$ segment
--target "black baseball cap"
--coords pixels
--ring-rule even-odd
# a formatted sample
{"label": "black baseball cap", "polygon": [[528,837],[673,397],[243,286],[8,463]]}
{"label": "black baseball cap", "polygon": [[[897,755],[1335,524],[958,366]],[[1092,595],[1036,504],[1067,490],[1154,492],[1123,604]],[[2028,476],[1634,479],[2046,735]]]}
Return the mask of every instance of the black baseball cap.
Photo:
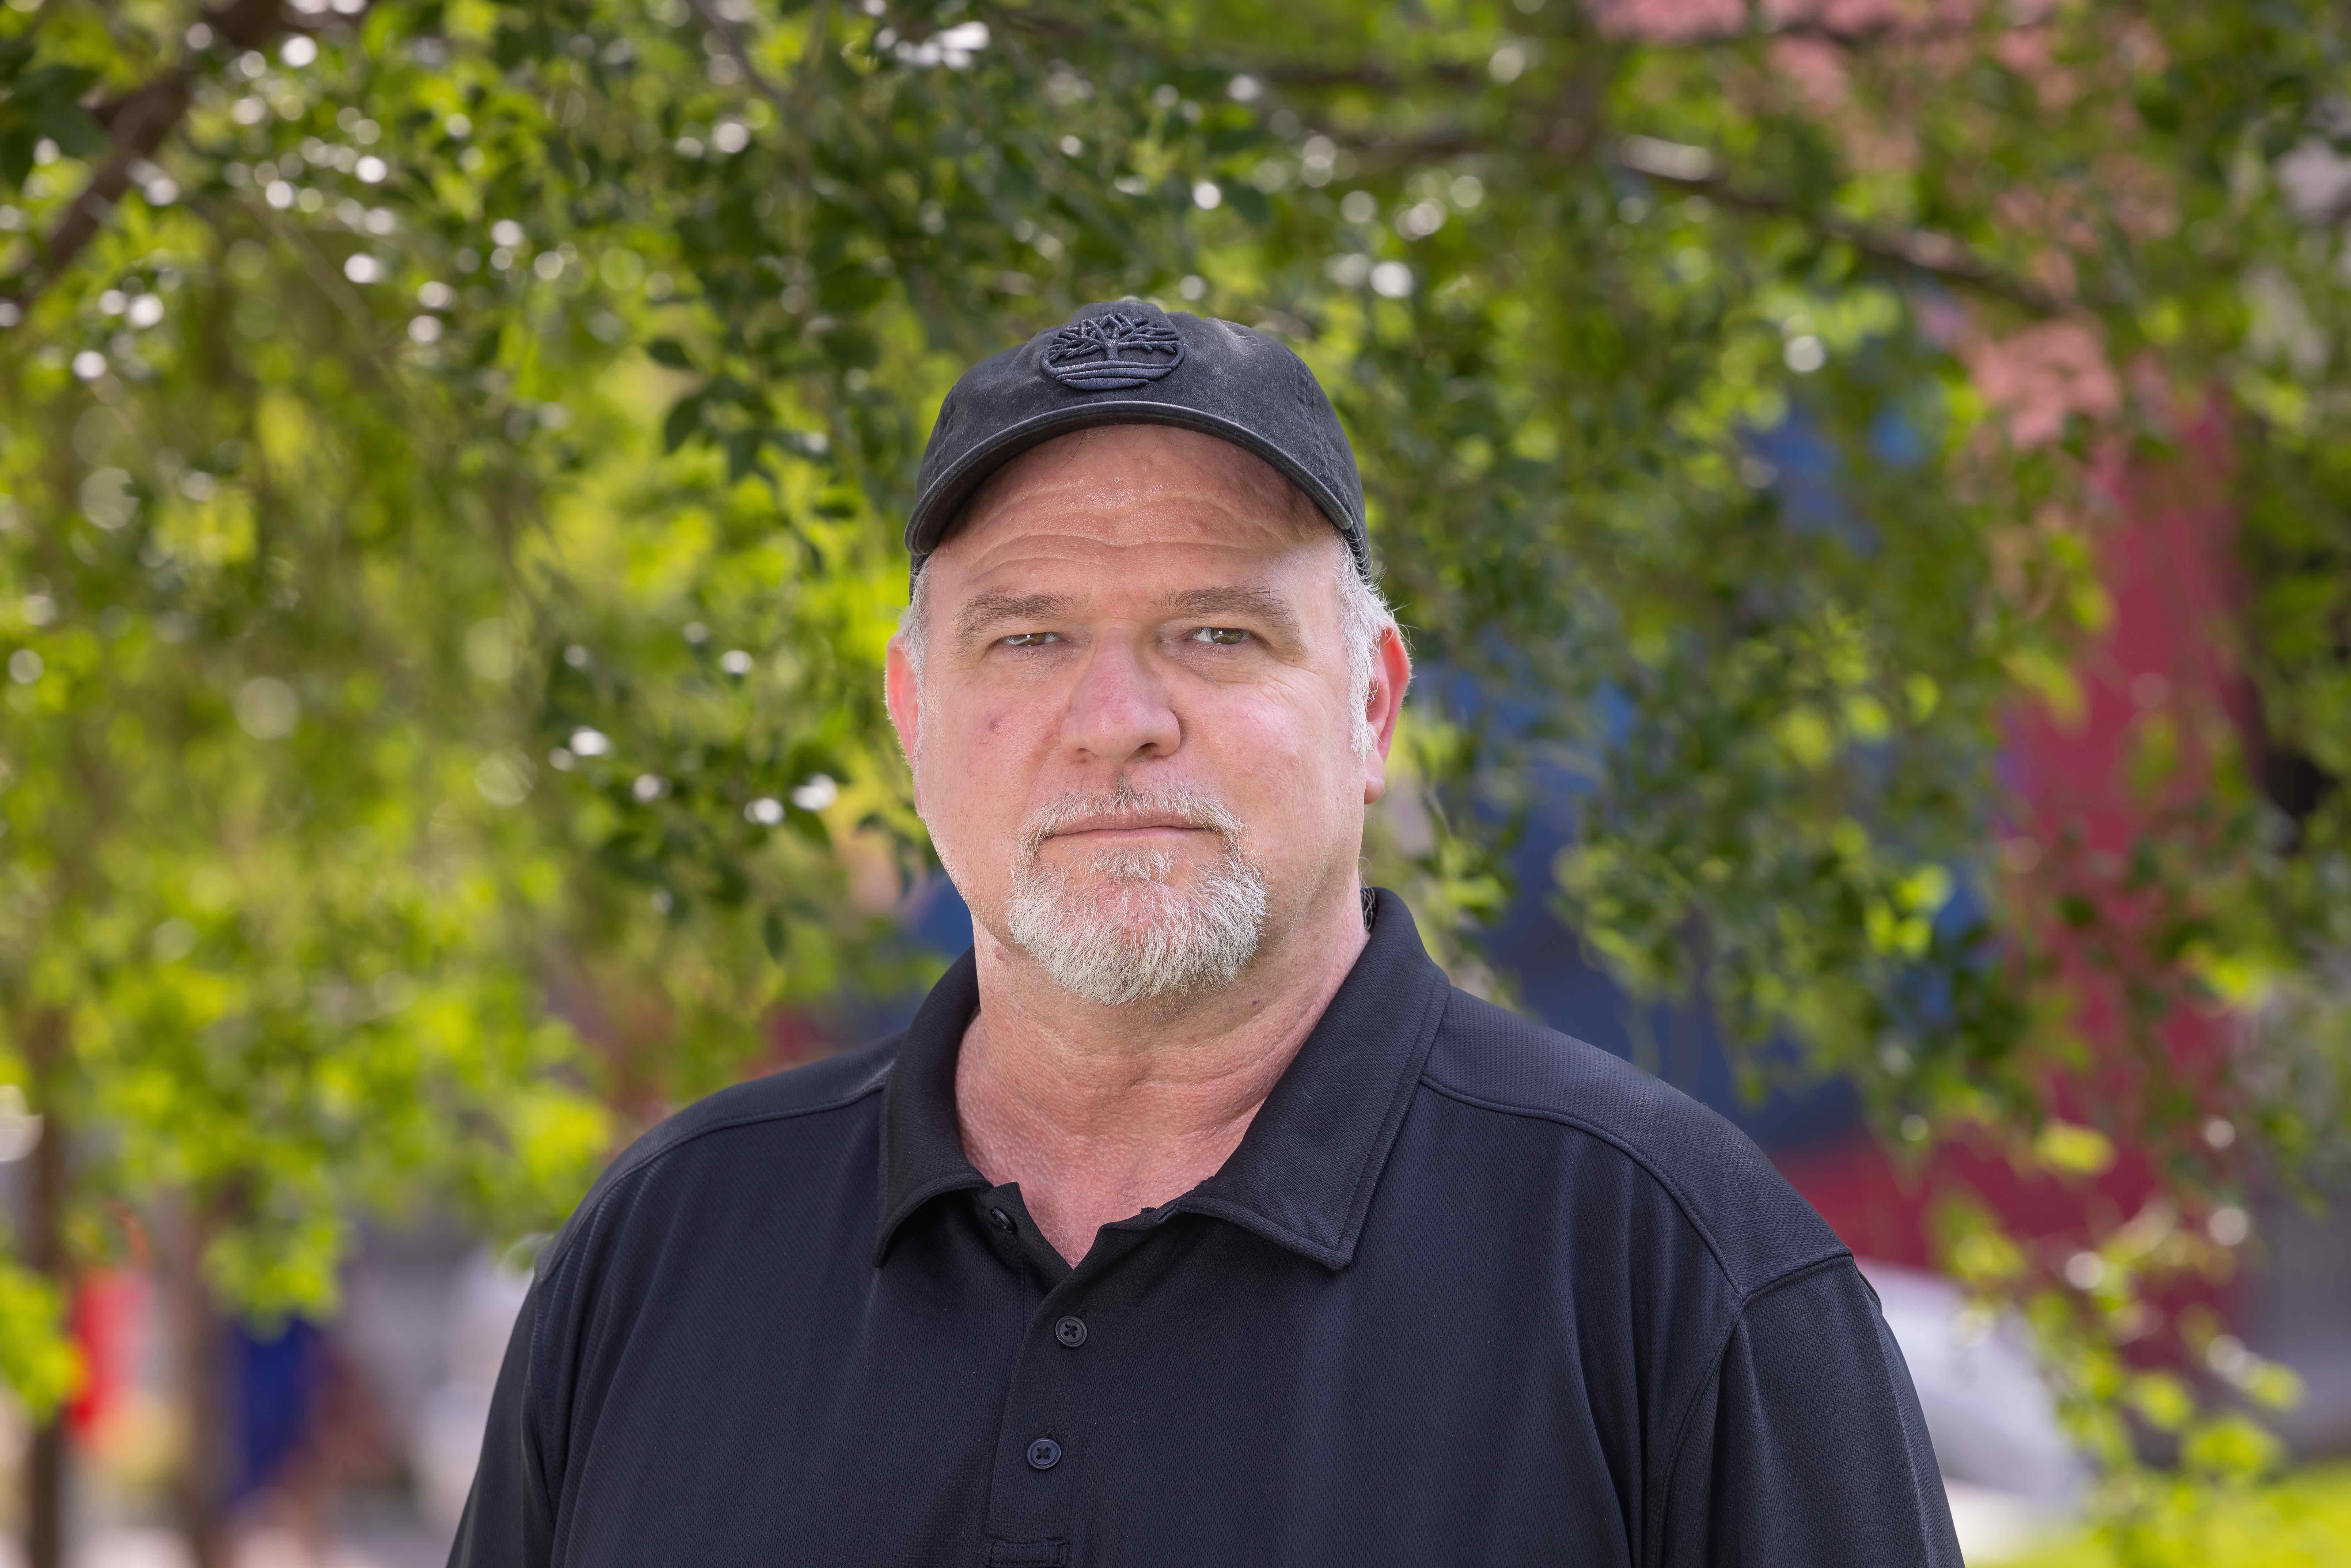
{"label": "black baseball cap", "polygon": [[1295,484],[1337,528],[1365,580],[1371,577],[1362,486],[1351,446],[1320,383],[1298,355],[1266,334],[1230,321],[1165,311],[1145,301],[1129,299],[1084,305],[1065,323],[975,365],[959,379],[942,404],[922,461],[917,498],[904,535],[915,573],[949,531],[966,501],[989,475],[1020,454],[1059,435],[1091,427],[1125,423],[1169,424],[1221,438],[1258,455]]}

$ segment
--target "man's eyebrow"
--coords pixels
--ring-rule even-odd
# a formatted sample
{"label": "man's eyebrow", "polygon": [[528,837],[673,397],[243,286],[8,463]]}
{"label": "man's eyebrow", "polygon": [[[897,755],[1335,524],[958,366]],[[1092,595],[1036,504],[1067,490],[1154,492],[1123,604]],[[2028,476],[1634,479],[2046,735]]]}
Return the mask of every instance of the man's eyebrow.
{"label": "man's eyebrow", "polygon": [[1254,618],[1280,636],[1296,643],[1302,636],[1297,615],[1284,596],[1270,589],[1244,584],[1186,591],[1169,601],[1172,613],[1191,618],[1230,614]]}
{"label": "man's eyebrow", "polygon": [[967,647],[989,627],[1009,621],[1052,619],[1069,613],[1073,601],[1067,595],[1046,592],[1018,593],[999,591],[978,593],[959,609],[956,621],[956,639],[958,645]]}

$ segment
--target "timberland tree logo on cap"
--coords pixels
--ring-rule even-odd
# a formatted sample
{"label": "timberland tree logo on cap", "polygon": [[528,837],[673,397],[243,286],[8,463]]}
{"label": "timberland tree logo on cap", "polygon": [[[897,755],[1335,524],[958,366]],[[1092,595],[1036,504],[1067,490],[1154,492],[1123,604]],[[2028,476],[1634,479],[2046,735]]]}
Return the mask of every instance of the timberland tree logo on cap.
{"label": "timberland tree logo on cap", "polygon": [[1042,353],[1042,370],[1068,387],[1085,392],[1125,390],[1162,378],[1183,361],[1186,345],[1163,317],[1121,309],[1080,318],[1056,330]]}

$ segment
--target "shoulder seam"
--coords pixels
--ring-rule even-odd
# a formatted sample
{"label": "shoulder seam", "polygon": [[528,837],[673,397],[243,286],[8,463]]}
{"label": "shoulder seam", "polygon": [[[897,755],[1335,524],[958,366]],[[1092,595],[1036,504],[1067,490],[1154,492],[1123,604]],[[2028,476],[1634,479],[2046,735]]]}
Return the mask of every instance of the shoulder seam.
{"label": "shoulder seam", "polygon": [[1664,1188],[1704,1242],[1741,1309],[1747,1301],[1800,1272],[1834,1258],[1850,1256],[1850,1249],[1841,1244],[1823,1253],[1792,1263],[1751,1286],[1743,1286],[1729,1265],[1713,1233],[1680,1186],[1645,1154],[1618,1134],[1575,1113],[1552,1107],[1539,1107],[1490,1099],[1450,1084],[1426,1071],[1421,1081],[1429,1088],[1457,1102],[1499,1113],[1519,1115],[1574,1127],[1615,1148]]}
{"label": "shoulder seam", "polygon": [[[880,1092],[887,1083],[887,1072],[852,1092],[815,1104],[762,1111],[733,1116],[696,1128],[655,1149],[648,1151],[629,1165],[611,1170],[602,1193],[576,1229],[566,1226],[571,1239],[593,1230],[617,1191],[671,1155],[708,1135],[761,1123],[793,1119],[846,1108]],[[542,1256],[539,1276],[543,1277],[556,1267],[575,1243],[569,1238]]]}
{"label": "shoulder seam", "polygon": [[[539,1358],[553,1354],[553,1339],[546,1332],[554,1293],[549,1287],[552,1277],[585,1237],[600,1228],[601,1217],[615,1197],[669,1155],[711,1134],[763,1123],[792,1119],[844,1109],[872,1096],[888,1082],[887,1071],[854,1091],[817,1103],[741,1113],[692,1130],[660,1147],[648,1151],[623,1167],[618,1166],[598,1180],[601,1190],[582,1213],[576,1214],[536,1262],[528,1305],[532,1323],[532,1346],[525,1370],[526,1385],[537,1382]],[[537,1487],[539,1508],[551,1519],[555,1504],[542,1468],[534,1455],[528,1471]]]}
{"label": "shoulder seam", "polygon": [[1665,1190],[1701,1239],[1737,1301],[1743,1303],[1746,1294],[1709,1227],[1704,1222],[1682,1187],[1644,1154],[1615,1133],[1572,1112],[1492,1100],[1447,1083],[1430,1072],[1424,1072],[1422,1082],[1437,1092],[1475,1108],[1551,1122],[1575,1128],[1610,1145],[1634,1163]]}
{"label": "shoulder seam", "polygon": [[1841,1243],[1811,1258],[1789,1265],[1761,1281],[1740,1298],[1740,1308],[1741,1312],[1763,1296],[1797,1281],[1802,1276],[1852,1258],[1851,1249]]}
{"label": "shoulder seam", "polygon": [[1707,1388],[1719,1383],[1730,1340],[1740,1326],[1750,1305],[1761,1297],[1809,1275],[1851,1260],[1850,1250],[1840,1245],[1834,1249],[1782,1269],[1758,1284],[1753,1290],[1735,1296],[1733,1310],[1728,1314],[1709,1359],[1708,1375],[1693,1387],[1673,1427],[1674,1435],[1670,1458],[1656,1494],[1658,1516],[1670,1506],[1671,1493],[1699,1403]]}

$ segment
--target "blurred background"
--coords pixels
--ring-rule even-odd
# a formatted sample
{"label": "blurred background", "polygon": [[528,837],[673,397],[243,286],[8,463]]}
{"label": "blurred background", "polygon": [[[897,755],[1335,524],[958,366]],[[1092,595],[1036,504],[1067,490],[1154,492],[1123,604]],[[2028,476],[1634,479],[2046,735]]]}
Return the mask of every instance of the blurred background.
{"label": "blurred background", "polygon": [[493,1378],[535,1250],[619,1147],[691,1098],[894,1027],[970,929],[928,853],[879,704],[879,659],[906,591],[898,533],[928,423],[957,370],[1101,298],[1132,295],[1253,324],[1296,347],[1331,390],[1364,465],[1376,547],[1420,665],[1368,872],[1405,894],[1459,982],[1634,1060],[1740,1122],[1862,1257],[1919,1385],[1970,1563],[2323,1564],[2351,1552],[2351,22],[2317,0],[6,0],[0,4],[0,1560],[31,1568],[440,1563],[467,1489]]}

